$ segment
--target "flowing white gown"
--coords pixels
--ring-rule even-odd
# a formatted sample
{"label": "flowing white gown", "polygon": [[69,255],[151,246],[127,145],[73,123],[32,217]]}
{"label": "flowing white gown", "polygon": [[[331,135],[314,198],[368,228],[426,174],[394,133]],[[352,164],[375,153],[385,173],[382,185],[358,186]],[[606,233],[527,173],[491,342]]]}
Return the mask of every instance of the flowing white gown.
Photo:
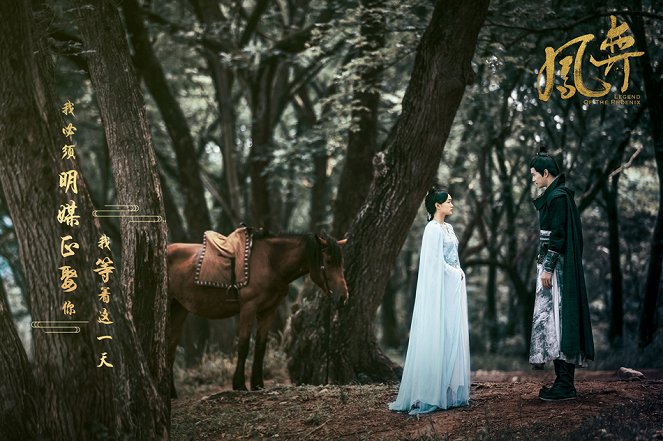
{"label": "flowing white gown", "polygon": [[426,226],[422,241],[415,303],[411,325],[409,343],[401,383],[396,401],[389,404],[389,410],[407,411],[411,414],[425,413],[440,409],[469,405],[470,372],[469,342],[466,287],[458,256],[458,241],[452,227],[446,223],[442,225],[433,219]]}

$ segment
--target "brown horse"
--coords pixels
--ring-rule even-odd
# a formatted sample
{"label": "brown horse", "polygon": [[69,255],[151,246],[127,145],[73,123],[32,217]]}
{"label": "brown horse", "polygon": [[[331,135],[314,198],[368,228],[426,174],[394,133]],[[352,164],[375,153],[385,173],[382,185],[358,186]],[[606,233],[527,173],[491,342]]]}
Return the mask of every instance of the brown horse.
{"label": "brown horse", "polygon": [[228,301],[226,289],[201,286],[194,284],[196,258],[201,250],[202,244],[176,243],[168,245],[168,264],[170,311],[170,324],[169,359],[172,365],[183,324],[188,312],[210,319],[226,318],[239,314],[238,360],[233,379],[233,389],[246,390],[244,369],[249,347],[250,336],[253,323],[257,318],[257,327],[251,383],[251,390],[263,389],[263,364],[268,334],[280,303],[285,297],[291,282],[307,274],[320,288],[343,303],[347,302],[348,292],[343,273],[343,262],[341,248],[348,239],[338,241],[324,234],[292,234],[277,236],[262,232],[255,232],[249,263],[250,272],[248,284],[239,290],[239,301]]}

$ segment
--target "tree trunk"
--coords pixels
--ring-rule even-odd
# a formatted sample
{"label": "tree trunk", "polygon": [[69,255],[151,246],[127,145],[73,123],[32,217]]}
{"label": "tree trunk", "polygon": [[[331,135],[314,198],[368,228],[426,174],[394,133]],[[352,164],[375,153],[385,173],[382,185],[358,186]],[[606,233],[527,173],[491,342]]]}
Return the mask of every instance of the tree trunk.
{"label": "tree trunk", "polygon": [[488,333],[487,338],[487,345],[486,349],[494,353],[498,345],[497,308],[496,292],[497,290],[497,266],[493,263],[491,263],[488,268],[488,278],[486,290],[486,299],[487,303],[486,308],[486,325]]}
{"label": "tree trunk", "polygon": [[122,4],[123,15],[134,51],[133,62],[140,75],[144,81],[158,108],[172,142],[173,148],[175,152],[181,191],[184,198],[184,216],[186,220],[189,240],[194,241],[201,241],[205,231],[211,228],[210,218],[200,174],[200,168],[195,151],[193,137],[181,107],[171,91],[160,63],[153,50],[140,8],[136,0],[125,0]]}
{"label": "tree trunk", "polygon": [[[59,160],[62,137],[58,135],[62,127],[51,82],[52,68],[45,46],[26,1],[0,3],[0,16],[7,18],[7,29],[0,37],[0,69],[7,74],[0,84],[1,97],[0,136],[0,179],[20,250],[20,257],[32,305],[31,312],[34,320],[62,320],[61,306],[66,297],[76,304],[77,320],[92,319],[93,301],[73,294],[65,297],[58,282],[59,270],[65,263],[59,252],[60,238],[66,234],[52,215],[59,205],[68,203],[57,188],[59,173],[75,168]],[[106,403],[100,401],[98,409],[93,408],[95,399],[103,399],[109,385],[104,379],[103,373],[93,367],[91,361],[97,354],[90,335],[98,328],[92,325],[92,330],[83,327],[81,335],[69,336],[62,334],[47,335],[40,332],[34,332],[37,392],[34,398],[44,404],[37,408],[41,437],[59,439],[80,439],[90,421],[111,424],[102,414],[109,409]],[[83,270],[89,264],[79,255],[67,258],[66,264],[78,270],[78,292],[92,292],[96,287],[92,275]],[[19,351],[14,367],[23,369],[22,374],[31,375],[31,368],[24,365],[21,346],[3,346],[1,359],[13,358],[8,353]],[[92,241],[84,242],[83,232],[76,231],[76,240],[84,250]],[[92,411],[84,415],[75,413],[74,409],[81,405]],[[15,391],[9,390],[8,398],[18,403],[24,402],[20,396],[12,396]],[[87,392],[84,384],[96,384],[97,388]],[[88,208],[77,198],[78,210]],[[30,386],[26,384],[26,398],[30,397]],[[79,195],[84,191],[79,185]]]}
{"label": "tree trunk", "polygon": [[[411,80],[404,97],[402,114],[386,140],[384,152],[375,163],[374,181],[364,206],[352,225],[350,239],[345,251],[347,264],[345,273],[350,293],[349,305],[339,311],[333,329],[332,380],[338,383],[394,380],[399,369],[380,351],[373,329],[376,310],[382,300],[390,272],[426,192],[435,176],[449,131],[466,86],[473,79],[471,61],[480,28],[486,16],[489,1],[477,0],[465,2],[438,1],[430,23],[417,50]],[[326,349],[319,331],[319,323],[325,323],[319,300],[302,307],[293,318],[294,344],[288,348],[292,362],[290,367],[292,381],[318,383],[324,381],[324,369],[312,370],[304,377],[298,375],[303,371],[298,365],[320,365],[319,360],[326,360]]]}
{"label": "tree trunk", "polygon": [[[184,197],[184,214],[188,229],[186,242],[201,242],[205,231],[211,230],[211,222],[200,174],[200,169],[191,132],[181,107],[171,92],[161,65],[153,51],[148,32],[144,24],[143,15],[136,0],[123,1],[123,14],[135,53],[133,59],[135,65],[157,105],[162,116],[175,152],[181,191]],[[187,317],[183,330],[183,345],[185,349],[185,362],[188,367],[194,366],[200,363],[207,346],[210,333],[210,325],[207,319],[192,314]]]}
{"label": "tree trunk", "polygon": [[378,109],[380,101],[380,83],[383,66],[374,60],[375,56],[385,43],[385,33],[384,0],[361,0],[361,34],[366,43],[357,48],[358,58],[365,58],[363,67],[358,71],[358,78],[353,85],[354,91],[351,118],[351,128],[349,132],[347,152],[337,191],[333,214],[334,218],[333,235],[339,237],[347,233],[358,212],[366,200],[373,177],[372,172],[373,155],[377,152],[378,118]]}
{"label": "tree trunk", "polygon": [[251,181],[251,202],[252,224],[276,231],[283,230],[282,196],[279,188],[271,184],[270,180],[266,173],[272,158],[274,129],[280,114],[279,103],[287,83],[288,73],[288,68],[277,59],[271,59],[261,64],[251,82],[252,144],[249,159],[249,166]]}
{"label": "tree trunk", "polygon": [[[38,398],[39,439],[89,440],[105,435],[110,438],[166,439],[168,430],[168,417],[149,371],[124,293],[117,278],[108,280],[113,299],[108,305],[113,327],[97,323],[99,277],[91,269],[102,252],[97,250],[97,242],[101,234],[98,221],[90,215],[94,208],[75,160],[61,158],[62,144],[67,141],[60,133],[64,124],[52,84],[53,70],[44,35],[37,34],[38,30],[47,28],[34,24],[26,0],[0,3],[1,17],[8,17],[6,31],[0,38],[0,70],[8,74],[0,84],[1,98],[0,115],[0,179],[17,237],[28,291],[31,297],[33,319],[39,321],[66,319],[62,307],[65,299],[75,303],[75,321],[86,321],[79,334],[46,334],[36,328],[34,338]],[[64,226],[57,221],[55,214],[61,204],[66,204],[73,199],[81,217],[79,226]],[[77,271],[77,290],[65,294],[60,283],[60,268],[67,264]],[[60,173],[71,171],[79,173],[77,194],[58,187]],[[78,253],[65,257],[61,256],[61,238],[69,233],[79,245]],[[101,352],[107,352],[112,368],[97,368]],[[146,262],[144,270],[159,273],[159,267]],[[1,358],[16,347],[0,346]],[[110,343],[97,340],[101,335],[111,335]],[[130,107],[126,118],[134,116]],[[97,30],[106,30],[100,23]],[[113,44],[110,35],[106,42]],[[124,43],[124,34],[118,40]]]}
{"label": "tree trunk", "polygon": [[411,325],[411,321],[413,313],[416,296],[416,290],[418,275],[418,266],[416,261],[415,263],[415,257],[414,252],[408,250],[406,253],[405,260],[407,269],[406,276],[406,302],[405,309],[407,318],[403,326],[404,332],[409,332]]}
{"label": "tree trunk", "polygon": [[[509,114],[508,97],[507,92],[503,96],[502,121],[502,132],[495,143],[495,149],[497,161],[498,174],[500,181],[506,220],[506,225],[503,232],[506,236],[506,260],[514,267],[512,271],[517,277],[519,264],[517,261],[518,247],[518,238],[516,225],[518,208],[514,199],[514,190],[513,179],[519,179],[520,173],[511,174],[508,168],[505,152],[505,140],[512,130],[507,130],[506,124],[506,120]],[[493,335],[496,340],[500,335],[504,335],[504,331],[498,327],[498,322],[496,317],[494,324],[495,327]],[[494,339],[491,344],[494,351],[498,342]],[[509,277],[515,292],[517,291],[512,277]],[[510,89],[512,90],[516,86],[515,82]],[[513,318],[518,317],[515,314]],[[513,317],[509,316],[509,320]]]}
{"label": "tree trunk", "polygon": [[610,270],[611,274],[611,316],[608,336],[611,343],[615,343],[621,340],[623,333],[623,278],[620,260],[621,256],[620,247],[619,224],[619,215],[617,203],[619,173],[612,178],[611,189],[603,187],[603,196],[606,202],[606,213],[608,221],[609,239]]}
{"label": "tree trunk", "polygon": [[[31,300],[28,292],[27,291],[27,285],[23,275],[23,271],[17,246],[14,246],[15,239],[15,235],[12,228],[11,232],[4,233],[10,237],[2,237],[5,241],[11,243],[0,245],[0,256],[5,259],[14,279],[14,284],[21,290],[21,298],[25,303],[28,315],[31,313]],[[9,213],[6,213],[6,216],[10,217]]]}
{"label": "tree trunk", "polygon": [[[513,265],[504,263],[493,258],[484,259],[469,260],[465,262],[466,268],[479,265],[488,266],[494,265],[500,267],[506,273],[514,287],[515,297],[515,301],[509,306],[515,314],[511,314],[512,320],[509,321],[505,334],[509,335],[514,333],[519,324],[522,331],[523,340],[526,347],[524,353],[529,353],[529,347],[531,335],[532,318],[535,296],[534,288],[530,289],[519,273],[518,269]],[[534,255],[529,258],[523,260],[534,262]],[[526,274],[532,274],[529,268],[526,268]]]}
{"label": "tree trunk", "polygon": [[208,351],[209,340],[211,334],[210,321],[203,317],[190,313],[186,318],[182,330],[180,340],[180,344],[184,349],[184,363],[187,368],[198,366],[202,362],[204,354]]}
{"label": "tree trunk", "polygon": [[[486,286],[486,310],[485,314],[487,333],[486,344],[483,349],[493,352],[497,343],[497,301],[496,297],[497,283],[497,267],[496,262],[498,243],[498,230],[501,214],[495,205],[491,205],[488,215],[487,223],[489,231],[487,236],[486,245],[489,255],[488,274],[488,278]],[[482,148],[479,163],[479,167],[482,198],[486,200],[494,200],[492,176],[493,172],[491,161],[493,151],[492,147],[492,143],[488,143]],[[485,220],[481,219],[478,221],[485,225]]]}
{"label": "tree trunk", "polygon": [[[328,157],[326,144],[323,139],[318,139],[311,145],[313,164],[313,181],[310,196],[310,213],[309,230],[313,232],[324,230],[327,223],[328,197],[328,184],[327,171]],[[306,89],[302,89],[298,95],[299,99],[293,100],[297,113],[299,123],[298,128],[304,133],[313,129],[318,122],[313,104]],[[329,106],[323,106],[322,113],[323,117]]]}
{"label": "tree trunk", "polygon": [[[222,130],[222,143],[221,150],[223,158],[225,180],[230,207],[233,212],[229,214],[229,218],[239,220],[243,218],[240,183],[237,171],[238,165],[236,139],[236,119],[232,99],[232,88],[234,77],[231,69],[224,67],[218,53],[206,47],[204,53],[210,74],[214,84],[217,103],[218,104]],[[225,46],[232,47],[230,41],[224,41],[224,35],[227,35],[228,24],[220,9],[218,1],[204,0],[192,0],[191,2],[198,18],[217,41],[223,41]]]}
{"label": "tree trunk", "polygon": [[[657,327],[656,318],[657,305],[661,290],[661,279],[663,260],[663,104],[658,93],[658,85],[650,59],[643,19],[638,15],[632,15],[632,30],[639,50],[644,52],[643,56],[637,57],[642,69],[650,119],[651,134],[654,145],[654,152],[659,183],[659,203],[657,216],[650,247],[649,260],[645,290],[641,313],[639,332],[639,344],[643,347],[651,343]],[[636,1],[638,10],[642,10],[641,1]]]}
{"label": "tree trunk", "polygon": [[[124,16],[135,52],[134,63],[140,72],[162,115],[174,147],[178,168],[178,174],[185,203],[184,212],[188,227],[188,242],[200,242],[205,231],[211,229],[210,215],[207,206],[200,174],[200,168],[195,151],[193,137],[181,107],[171,92],[160,63],[153,51],[142,13],[136,0],[129,0],[123,3]],[[224,129],[222,151],[224,159],[224,175],[227,179],[229,199],[233,212],[227,214],[236,220],[239,211],[239,191],[236,170],[234,116],[229,103],[232,77],[229,72],[221,67],[220,59],[206,50],[208,64],[214,80],[217,100]],[[210,328],[209,320],[191,313],[187,318],[183,328],[181,342],[185,350],[185,366],[190,367],[199,365],[209,344]],[[214,18],[222,18],[217,5],[214,9],[204,1],[205,11],[211,14],[218,13]],[[232,346],[234,339],[229,332],[229,339],[223,346]]]}
{"label": "tree trunk", "polygon": [[169,232],[170,241],[175,242],[187,242],[187,235],[185,230],[177,207],[164,175],[160,173],[160,181],[164,203],[165,214]]}
{"label": "tree trunk", "polygon": [[316,150],[313,156],[313,185],[311,191],[311,209],[309,227],[310,232],[316,232],[327,229],[329,225],[327,218],[329,199],[329,194],[327,170],[329,160],[329,156],[326,150],[326,146],[315,146]]}
{"label": "tree trunk", "polygon": [[[145,113],[143,98],[129,59],[129,51],[117,9],[108,1],[95,2],[92,6],[85,0],[75,0],[79,8],[79,28],[86,47],[88,64],[105,132],[112,164],[118,205],[139,205],[140,214],[165,217],[155,155]],[[147,438],[167,438],[170,407],[170,368],[167,362],[166,349],[167,278],[166,263],[167,230],[164,222],[133,222],[124,216],[121,220],[122,248],[122,266],[120,281],[129,316],[134,318],[143,353],[147,358],[154,385],[150,390],[152,402],[143,402],[133,397],[126,399],[137,405],[152,410],[146,421],[141,421],[141,431],[145,431]]]}
{"label": "tree trunk", "polygon": [[[534,306],[536,293],[535,290],[536,259],[537,247],[533,247],[531,251],[525,255],[521,262],[528,262],[523,272],[519,265],[511,265],[507,266],[507,272],[515,291],[520,319],[522,336],[525,343],[524,354],[529,354]],[[523,278],[522,274],[526,275]]]}
{"label": "tree trunk", "polygon": [[39,401],[35,380],[32,374],[31,367],[13,323],[10,310],[7,305],[5,288],[2,280],[0,278],[0,394],[2,398],[0,402],[0,434],[3,440],[12,441],[18,441],[38,439],[38,434],[44,430],[38,426],[39,422],[35,405]]}
{"label": "tree trunk", "polygon": [[384,346],[391,348],[399,348],[401,343],[400,335],[396,311],[396,302],[397,294],[399,291],[399,278],[396,274],[392,274],[390,281],[386,289],[385,294],[381,306],[382,342]]}

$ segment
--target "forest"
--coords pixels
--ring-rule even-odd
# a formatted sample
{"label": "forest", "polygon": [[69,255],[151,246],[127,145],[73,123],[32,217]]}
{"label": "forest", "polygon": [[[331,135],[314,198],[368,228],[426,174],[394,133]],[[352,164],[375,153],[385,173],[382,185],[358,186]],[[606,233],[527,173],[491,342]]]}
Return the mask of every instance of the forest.
{"label": "forest", "polygon": [[[338,307],[309,276],[294,281],[280,304],[269,333],[265,372],[267,392],[312,397],[334,384],[343,404],[371,385],[397,385],[401,375],[414,304],[422,235],[427,222],[423,199],[431,185],[440,185],[452,195],[456,211],[449,220],[459,238],[460,263],[466,275],[472,372],[475,384],[500,391],[501,373],[528,371],[539,229],[529,162],[543,146],[555,157],[574,193],[584,229],[583,260],[596,355],[586,377],[624,367],[648,370],[650,378],[663,378],[662,283],[663,257],[663,3],[659,0],[600,1],[430,0],[120,0],[19,0],[0,3],[0,14],[7,29],[0,35],[0,396],[0,440],[208,439],[179,435],[184,402],[230,389],[238,348],[238,316],[213,321],[190,313],[184,325],[173,372],[168,359],[169,315],[167,243],[201,243],[206,230],[228,235],[242,224],[278,234],[325,234],[348,243],[342,247],[348,302]],[[340,412],[338,427],[323,417],[307,417],[301,431],[241,432],[244,437],[335,439],[354,415]],[[572,51],[559,67],[546,70],[546,54],[583,35],[587,54]],[[360,439],[444,439],[392,426],[387,434],[370,436],[356,427],[348,436]],[[388,418],[387,404],[394,390],[380,388],[371,404]],[[236,395],[223,396],[260,407],[270,395]],[[126,207],[141,218],[102,215],[113,207]],[[615,52],[622,54],[600,70],[593,62]],[[71,331],[48,333],[39,327],[48,321]],[[649,408],[660,430],[661,406]],[[181,398],[171,401],[171,375]],[[604,48],[610,38],[621,38],[618,47]],[[663,388],[653,385],[660,400]]]}

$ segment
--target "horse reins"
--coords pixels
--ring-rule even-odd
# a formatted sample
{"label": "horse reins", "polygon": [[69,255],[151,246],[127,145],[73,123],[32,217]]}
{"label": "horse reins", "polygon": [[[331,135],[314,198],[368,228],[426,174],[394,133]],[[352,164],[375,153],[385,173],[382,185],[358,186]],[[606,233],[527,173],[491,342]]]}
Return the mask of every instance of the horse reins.
{"label": "horse reins", "polygon": [[[331,327],[332,321],[331,306],[332,300],[331,296],[332,292],[329,288],[328,280],[324,263],[320,264],[320,273],[326,292],[328,296],[328,301],[326,331],[326,371],[325,384],[329,384],[329,369],[330,363],[331,341]],[[321,250],[321,256],[324,255],[325,249],[324,246]]]}

